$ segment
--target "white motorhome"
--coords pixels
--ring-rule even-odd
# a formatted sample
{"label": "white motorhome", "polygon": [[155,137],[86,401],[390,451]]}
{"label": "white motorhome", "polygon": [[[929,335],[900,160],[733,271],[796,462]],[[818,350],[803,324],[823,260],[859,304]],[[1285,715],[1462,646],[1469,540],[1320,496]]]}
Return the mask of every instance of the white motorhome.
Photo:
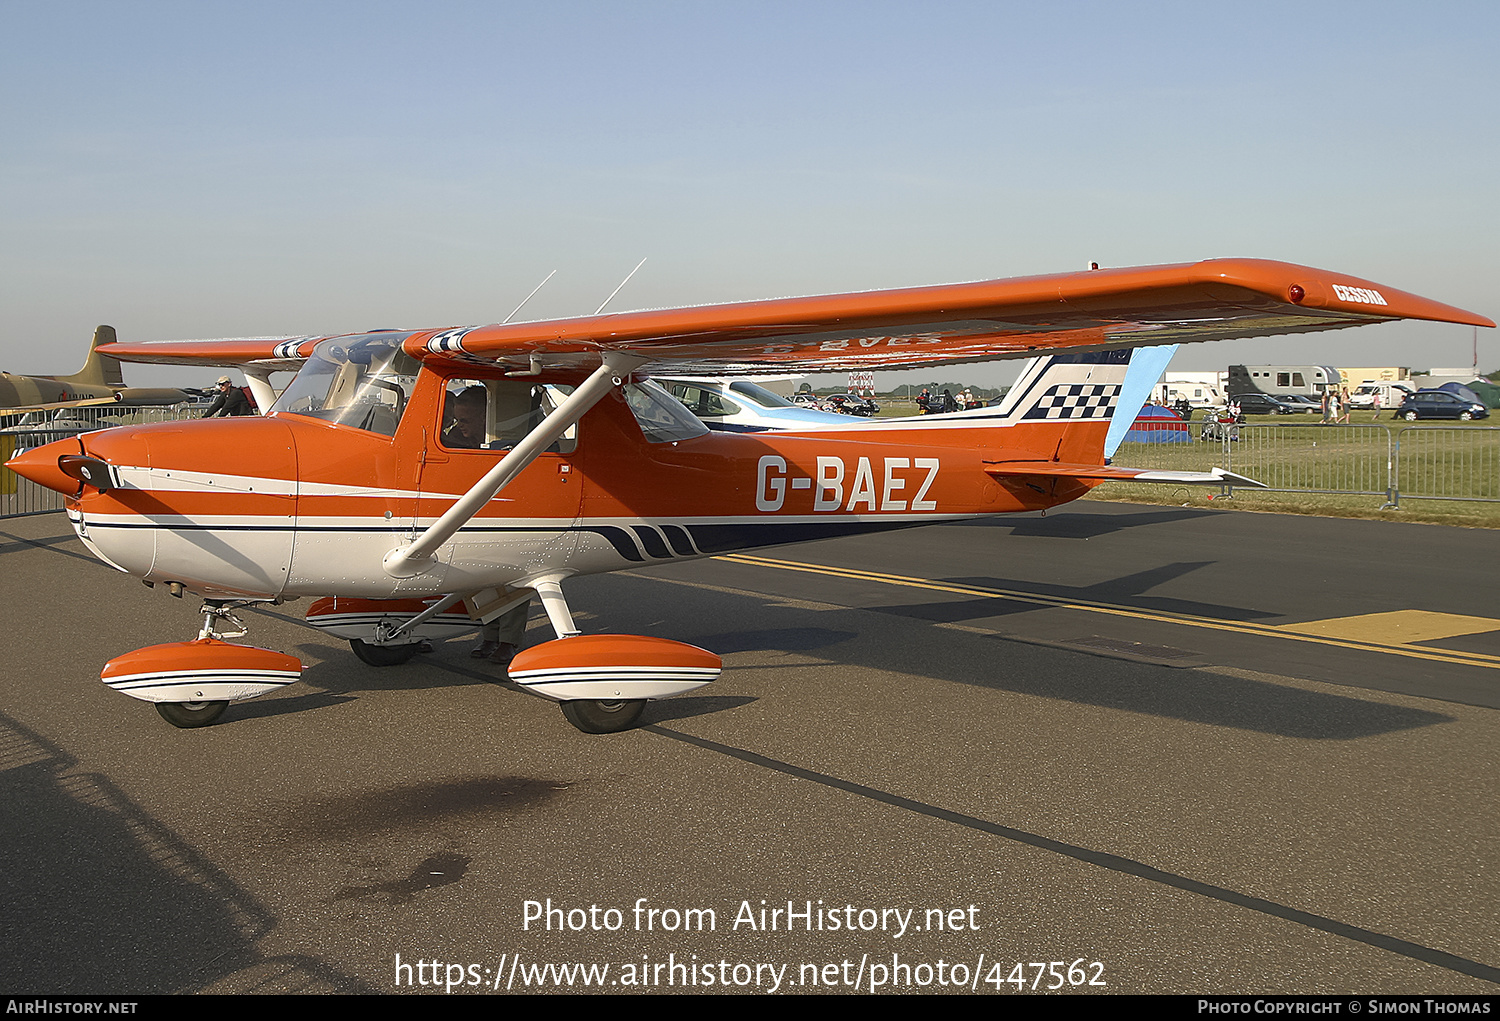
{"label": "white motorhome", "polygon": [[1261,393],[1269,395],[1298,394],[1320,399],[1323,392],[1330,389],[1337,390],[1342,382],[1338,368],[1321,365],[1231,365],[1229,369],[1228,392],[1235,396],[1246,393]]}
{"label": "white motorhome", "polygon": [[1212,382],[1200,379],[1184,378],[1169,378],[1157,384],[1153,390],[1152,397],[1156,402],[1170,406],[1176,404],[1179,399],[1185,399],[1192,408],[1223,407],[1227,402],[1214,373],[1204,374],[1214,379]]}

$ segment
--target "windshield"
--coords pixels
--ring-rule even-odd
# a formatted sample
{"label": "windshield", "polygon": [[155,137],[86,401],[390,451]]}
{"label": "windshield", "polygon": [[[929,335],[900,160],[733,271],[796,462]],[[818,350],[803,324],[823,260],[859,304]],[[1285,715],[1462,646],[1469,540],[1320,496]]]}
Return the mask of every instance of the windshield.
{"label": "windshield", "polygon": [[419,370],[419,363],[402,352],[401,345],[409,333],[381,333],[334,338],[318,343],[312,355],[271,409],[271,413],[297,414],[393,437]]}

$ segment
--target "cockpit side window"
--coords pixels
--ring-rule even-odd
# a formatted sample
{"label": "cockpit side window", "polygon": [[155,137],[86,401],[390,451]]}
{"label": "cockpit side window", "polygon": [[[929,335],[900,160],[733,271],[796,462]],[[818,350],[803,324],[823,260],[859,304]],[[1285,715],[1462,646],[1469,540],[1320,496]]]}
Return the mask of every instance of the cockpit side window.
{"label": "cockpit side window", "polygon": [[[501,451],[511,449],[562,402],[567,395],[557,387],[509,379],[449,379],[445,385],[439,445],[453,450],[476,449]],[[577,428],[576,424],[548,448],[548,452],[570,454],[577,447]]]}

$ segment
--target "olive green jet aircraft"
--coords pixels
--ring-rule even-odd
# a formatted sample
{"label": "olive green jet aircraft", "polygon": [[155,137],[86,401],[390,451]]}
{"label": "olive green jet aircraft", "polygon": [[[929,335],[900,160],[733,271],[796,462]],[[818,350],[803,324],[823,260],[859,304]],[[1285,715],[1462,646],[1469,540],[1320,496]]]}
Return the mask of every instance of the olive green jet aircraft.
{"label": "olive green jet aircraft", "polygon": [[133,406],[170,405],[193,399],[194,395],[181,389],[127,387],[124,383],[120,363],[117,359],[99,353],[96,349],[102,345],[115,343],[116,335],[113,326],[101,325],[96,330],[87,360],[80,371],[66,376],[32,376],[0,372],[0,415],[30,411],[94,405],[123,404]]}

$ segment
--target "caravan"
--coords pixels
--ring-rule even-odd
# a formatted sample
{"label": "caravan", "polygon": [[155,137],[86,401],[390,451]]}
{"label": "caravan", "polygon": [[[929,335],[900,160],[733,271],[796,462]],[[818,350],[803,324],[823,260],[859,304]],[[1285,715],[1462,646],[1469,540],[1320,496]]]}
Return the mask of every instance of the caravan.
{"label": "caravan", "polygon": [[1260,393],[1270,395],[1299,394],[1319,399],[1325,390],[1337,391],[1342,381],[1339,369],[1330,366],[1316,365],[1230,365],[1229,370],[1228,392],[1233,398],[1248,393]]}
{"label": "caravan", "polygon": [[1194,409],[1225,406],[1227,402],[1217,373],[1184,374],[1183,376],[1167,379],[1155,386],[1152,393],[1153,402],[1169,406],[1176,406],[1179,401],[1184,401]]}

